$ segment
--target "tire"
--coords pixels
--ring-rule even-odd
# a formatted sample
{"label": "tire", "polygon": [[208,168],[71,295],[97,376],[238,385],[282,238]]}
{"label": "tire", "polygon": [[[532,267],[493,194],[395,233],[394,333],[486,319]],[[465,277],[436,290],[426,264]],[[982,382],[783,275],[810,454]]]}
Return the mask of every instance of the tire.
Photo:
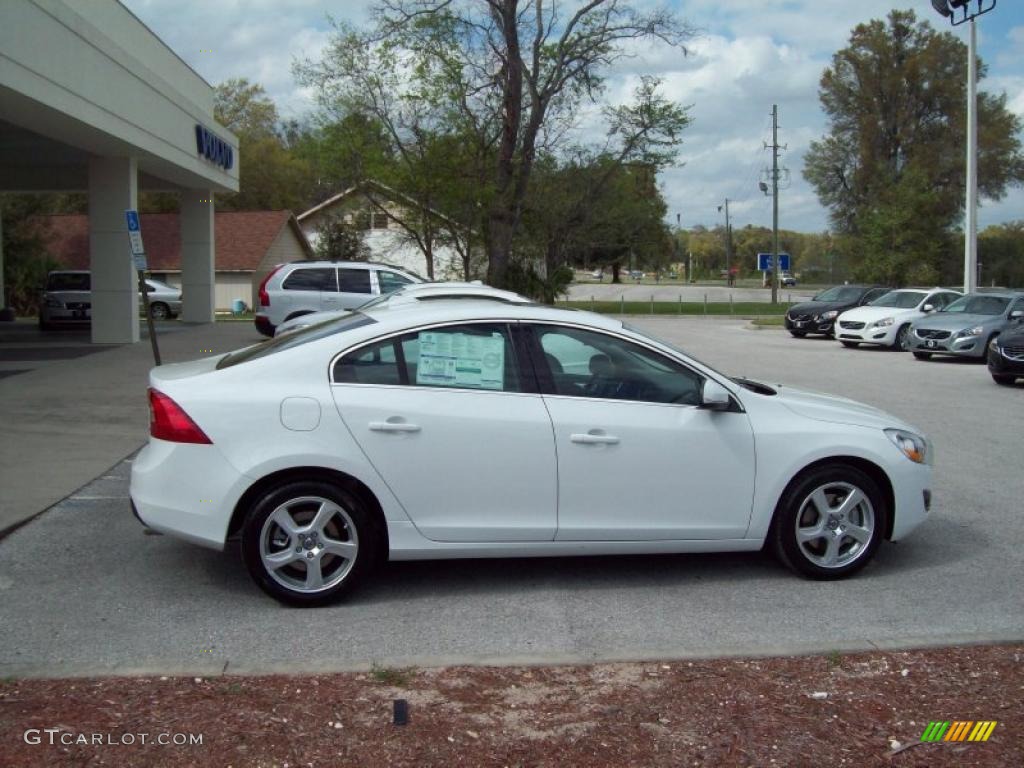
{"label": "tire", "polygon": [[856,342],[841,340],[842,345],[847,348],[856,348],[859,346],[859,342]]}
{"label": "tire", "polygon": [[793,337],[798,338],[803,338],[806,336],[806,332],[802,331],[795,331],[791,330],[790,332]]}
{"label": "tire", "polygon": [[933,354],[926,352],[913,351],[913,356],[918,360],[929,360]]}
{"label": "tire", "polygon": [[1017,377],[1013,375],[999,374],[992,373],[991,375],[994,382],[1003,386],[1013,386]]}
{"label": "tire", "polygon": [[899,327],[891,349],[895,351],[905,351],[909,348],[907,346],[910,327],[909,323]]}
{"label": "tire", "polygon": [[[851,576],[865,566],[875,554],[885,530],[889,514],[886,502],[876,482],[869,476],[855,467],[837,463],[824,465],[800,474],[790,483],[779,502],[769,534],[769,542],[780,561],[796,573],[815,580],[833,580]],[[846,508],[851,500],[854,506]]]}
{"label": "tire", "polygon": [[[252,578],[265,593],[288,605],[306,607],[324,605],[335,602],[351,591],[375,567],[384,540],[380,522],[352,495],[332,482],[316,481],[291,481],[271,489],[255,502],[243,524],[241,542],[243,559]],[[320,578],[308,567],[315,562]],[[274,567],[269,558],[279,558],[280,564]]]}
{"label": "tire", "polygon": [[155,320],[160,320],[167,319],[171,316],[170,313],[169,306],[162,302],[157,302],[150,304],[150,316]]}

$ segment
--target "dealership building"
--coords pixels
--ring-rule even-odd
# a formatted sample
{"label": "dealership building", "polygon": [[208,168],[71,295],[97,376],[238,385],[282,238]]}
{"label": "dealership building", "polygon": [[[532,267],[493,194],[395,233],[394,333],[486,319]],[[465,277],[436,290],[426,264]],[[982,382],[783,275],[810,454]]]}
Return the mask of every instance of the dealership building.
{"label": "dealership building", "polygon": [[[180,199],[180,278],[185,298],[183,319],[188,322],[212,322],[215,308],[215,276],[214,195],[238,190],[238,138],[213,120],[214,89],[117,0],[0,0],[0,192],[85,192],[88,196],[89,267],[92,273],[92,341],[99,343],[123,343],[139,341],[139,295],[126,227],[125,210],[137,208],[138,190],[178,193]],[[4,296],[0,250],[0,304]]]}

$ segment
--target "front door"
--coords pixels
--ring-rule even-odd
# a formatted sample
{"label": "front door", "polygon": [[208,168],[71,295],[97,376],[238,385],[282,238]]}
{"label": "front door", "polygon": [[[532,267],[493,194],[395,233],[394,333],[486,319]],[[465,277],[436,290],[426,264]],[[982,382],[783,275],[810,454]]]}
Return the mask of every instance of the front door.
{"label": "front door", "polygon": [[358,348],[337,360],[332,372],[334,400],[342,419],[368,458],[423,535],[436,541],[463,542],[541,541],[554,539],[556,524],[556,460],[550,421],[541,396],[523,385],[516,354],[505,324],[475,323],[434,327],[393,337]]}
{"label": "front door", "polygon": [[752,428],[745,413],[712,411],[699,408],[704,376],[650,348],[617,336],[566,326],[534,325],[545,389],[544,399],[553,422],[558,460],[558,540],[639,540],[743,538],[748,527],[752,508],[755,464]]}

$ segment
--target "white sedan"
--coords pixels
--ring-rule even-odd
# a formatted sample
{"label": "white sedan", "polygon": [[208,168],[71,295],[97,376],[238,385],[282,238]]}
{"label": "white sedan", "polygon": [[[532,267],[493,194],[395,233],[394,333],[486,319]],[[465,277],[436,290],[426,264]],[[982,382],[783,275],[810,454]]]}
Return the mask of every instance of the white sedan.
{"label": "white sedan", "polygon": [[229,354],[151,370],[151,439],[132,464],[132,507],[145,526],[216,549],[238,536],[245,564],[259,587],[286,604],[325,604],[350,591],[380,560],[754,551],[767,545],[793,570],[817,580],[848,576],[868,563],[883,539],[900,540],[926,519],[931,501],[931,446],[920,431],[893,416],[849,400],[729,377],[611,317],[484,298],[413,303],[367,309]]}
{"label": "white sedan", "polygon": [[951,290],[936,288],[930,290],[918,289],[902,289],[892,290],[867,304],[844,312],[836,319],[835,338],[846,347],[856,347],[862,344],[883,346],[898,350],[906,350],[909,332],[913,323],[961,297],[961,293]]}

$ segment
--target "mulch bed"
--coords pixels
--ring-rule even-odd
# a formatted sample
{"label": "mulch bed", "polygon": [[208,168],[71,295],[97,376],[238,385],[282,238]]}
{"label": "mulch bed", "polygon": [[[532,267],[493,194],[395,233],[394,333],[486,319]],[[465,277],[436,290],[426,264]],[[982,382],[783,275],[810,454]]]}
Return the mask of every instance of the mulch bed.
{"label": "mulch bed", "polygon": [[[0,765],[7,766],[313,766],[759,766],[1023,766],[1024,758],[1024,644],[786,658],[626,663],[541,667],[457,667],[409,670],[378,668],[365,673],[256,677],[5,680],[0,683]],[[987,742],[921,742],[921,734],[932,720],[998,721]],[[408,702],[408,725],[394,725],[394,699]],[[174,741],[176,734],[201,735],[202,744],[156,744],[157,738]]]}

